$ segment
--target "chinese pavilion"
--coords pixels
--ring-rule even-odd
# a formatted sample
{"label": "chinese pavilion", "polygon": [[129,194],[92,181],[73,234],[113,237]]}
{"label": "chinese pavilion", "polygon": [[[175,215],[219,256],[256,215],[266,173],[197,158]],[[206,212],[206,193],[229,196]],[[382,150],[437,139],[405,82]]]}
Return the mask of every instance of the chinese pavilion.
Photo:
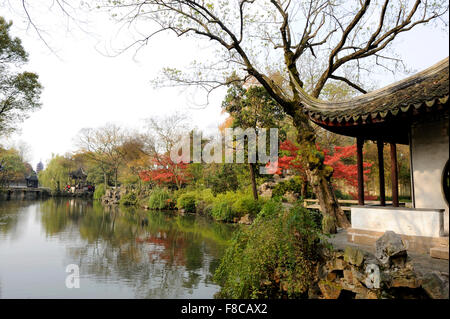
{"label": "chinese pavilion", "polygon": [[[338,134],[355,137],[357,142],[358,190],[358,206],[351,207],[351,220],[352,228],[347,231],[348,240],[357,243],[374,243],[386,230],[392,230],[401,235],[410,250],[429,253],[434,257],[448,259],[449,205],[450,200],[449,189],[449,60],[448,58],[419,73],[381,89],[365,94],[343,102],[326,102],[311,98],[301,90],[302,103],[304,111],[312,121],[325,129]],[[378,147],[380,205],[365,205],[364,198],[363,163],[363,145],[365,141],[374,141]],[[410,161],[412,193],[412,208],[399,207],[398,190],[397,153],[396,144],[405,144],[410,146]],[[383,149],[387,143],[390,148],[392,191],[392,205],[386,206]]]}

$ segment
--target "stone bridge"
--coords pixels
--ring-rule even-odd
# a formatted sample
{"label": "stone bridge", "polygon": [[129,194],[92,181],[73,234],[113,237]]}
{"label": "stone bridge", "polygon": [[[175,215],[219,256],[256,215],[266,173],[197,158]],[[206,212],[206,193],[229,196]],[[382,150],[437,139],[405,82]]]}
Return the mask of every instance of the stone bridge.
{"label": "stone bridge", "polygon": [[25,199],[30,200],[46,198],[51,196],[51,191],[47,188],[41,188],[15,187],[9,187],[5,188],[0,188],[0,200],[23,200]]}

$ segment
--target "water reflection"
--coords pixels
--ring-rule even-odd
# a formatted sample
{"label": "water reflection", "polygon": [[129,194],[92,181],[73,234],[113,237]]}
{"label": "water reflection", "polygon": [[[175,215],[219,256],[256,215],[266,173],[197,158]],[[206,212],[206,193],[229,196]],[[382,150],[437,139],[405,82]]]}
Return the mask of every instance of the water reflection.
{"label": "water reflection", "polygon": [[0,200],[0,234],[5,233],[3,234],[8,234],[13,237],[16,236],[19,230],[17,226],[18,222],[18,217],[17,212],[23,207],[21,202],[17,201],[12,201],[8,202],[8,205],[2,205]]}
{"label": "water reflection", "polygon": [[[3,284],[2,297],[16,296],[28,291],[23,297],[43,297],[57,293],[57,297],[115,298],[212,298],[218,288],[211,280],[212,274],[222,255],[233,230],[229,225],[213,223],[206,219],[193,216],[182,217],[166,212],[147,212],[142,210],[104,207],[98,203],[81,200],[55,200],[51,199],[44,202],[32,203],[4,202],[0,204],[0,218],[7,215],[0,227],[0,280]],[[42,292],[26,289],[15,289],[21,280],[13,280],[19,276],[13,266],[27,259],[29,266],[24,270],[35,274],[34,265],[39,265],[39,271],[44,271],[48,281],[55,282],[49,285],[43,281],[44,287],[38,287]],[[65,265],[76,264],[80,267],[81,289],[64,289]],[[24,254],[32,250],[38,250],[42,253],[27,257],[10,254],[13,248],[5,242],[11,242],[22,247]],[[28,224],[28,231],[18,234],[17,229],[26,229]],[[52,286],[59,288],[49,291],[44,291]],[[54,276],[48,272],[59,272]]]}

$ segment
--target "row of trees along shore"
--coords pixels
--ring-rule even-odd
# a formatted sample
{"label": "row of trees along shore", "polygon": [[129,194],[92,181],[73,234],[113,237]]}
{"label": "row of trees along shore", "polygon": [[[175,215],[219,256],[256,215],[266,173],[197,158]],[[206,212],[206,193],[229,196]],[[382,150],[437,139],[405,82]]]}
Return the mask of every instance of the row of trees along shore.
{"label": "row of trees along shore", "polygon": [[[183,194],[188,191],[210,189],[214,195],[238,191],[249,192],[254,201],[259,201],[258,190],[263,183],[274,181],[274,175],[261,175],[258,168],[267,164],[176,163],[172,160],[170,154],[173,147],[184,136],[192,136],[194,130],[188,125],[189,119],[180,113],[163,117],[148,119],[141,131],[130,131],[113,124],[108,124],[102,127],[82,129],[76,138],[78,149],[65,155],[54,155],[38,176],[42,185],[56,191],[62,191],[64,187],[72,182],[71,173],[81,168],[87,175],[87,182],[93,185],[103,185],[107,187],[123,186],[137,190],[138,196],[146,197],[153,187],[166,188]],[[316,149],[324,154],[323,162],[330,167],[334,191],[339,197],[348,199],[355,198],[357,185],[356,150],[353,139],[328,134],[324,131],[318,131]],[[272,100],[266,95],[268,105],[261,108],[268,108],[269,112],[261,112],[258,121],[274,121],[274,126],[279,128],[280,148],[277,174],[281,176],[296,175],[296,185],[284,191],[293,191],[297,197],[315,197],[314,190],[309,183],[302,158],[304,154],[296,140],[296,131],[289,117],[280,112],[278,121],[273,120]],[[221,130],[232,127],[252,119],[252,114],[247,114],[246,110],[239,112],[230,109],[230,98],[237,92],[234,85],[224,100],[224,111],[230,110],[229,116],[220,127]],[[365,181],[376,180],[377,172],[373,164],[377,162],[376,144],[367,143],[365,147]],[[405,184],[409,183],[408,147],[399,147],[400,180]],[[253,87],[242,91],[254,98],[254,94],[265,94],[263,87]],[[376,184],[368,184],[366,198],[376,199]],[[202,144],[214,142],[213,138],[203,137]],[[272,197],[286,195],[275,191]],[[237,99],[241,106],[247,103]],[[174,201],[179,197],[174,195]]]}

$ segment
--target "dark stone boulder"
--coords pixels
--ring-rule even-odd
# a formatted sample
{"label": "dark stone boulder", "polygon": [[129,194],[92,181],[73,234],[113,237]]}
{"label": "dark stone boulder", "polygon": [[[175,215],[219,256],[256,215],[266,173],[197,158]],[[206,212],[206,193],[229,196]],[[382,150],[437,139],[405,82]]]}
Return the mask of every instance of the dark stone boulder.
{"label": "dark stone boulder", "polygon": [[449,288],[448,281],[445,280],[440,276],[436,273],[427,273],[422,280],[422,287],[430,298],[435,299],[449,299]]}
{"label": "dark stone boulder", "polygon": [[379,238],[376,242],[376,258],[384,265],[389,267],[393,266],[397,266],[402,267],[406,264],[407,258],[407,250],[400,236],[392,231],[386,231],[384,235]]}

